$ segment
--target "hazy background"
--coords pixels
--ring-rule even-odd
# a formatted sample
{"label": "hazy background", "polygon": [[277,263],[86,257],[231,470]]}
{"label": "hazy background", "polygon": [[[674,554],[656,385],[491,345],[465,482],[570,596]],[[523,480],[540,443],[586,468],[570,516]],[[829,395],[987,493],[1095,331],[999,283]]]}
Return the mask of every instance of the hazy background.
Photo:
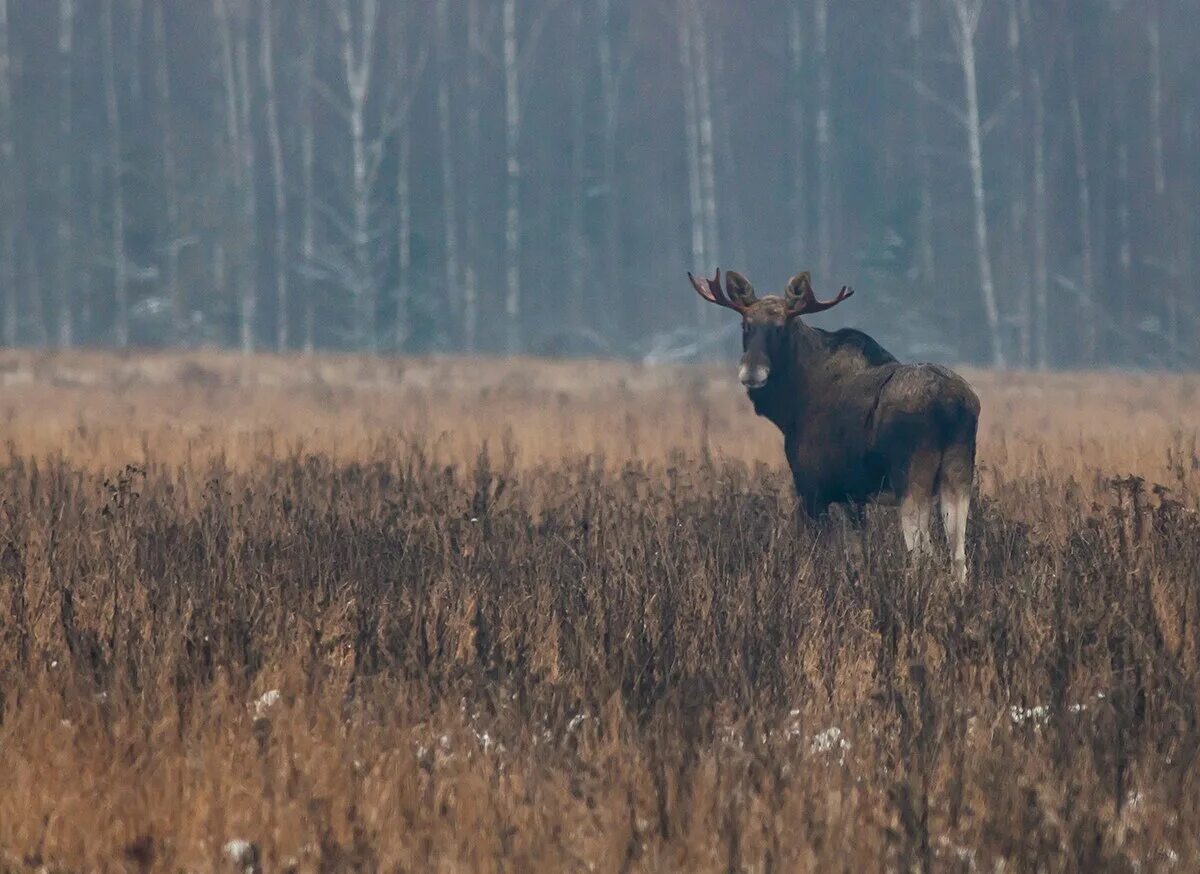
{"label": "hazy background", "polygon": [[511,352],[617,355],[660,360],[728,352],[736,344],[732,314],[699,305],[684,271],[743,270],[763,293],[778,293],[790,273],[809,268],[822,295],[850,282],[861,294],[818,323],[860,325],[901,355],[1026,366],[1122,365],[1192,367],[1197,363],[1197,202],[1200,198],[1200,21],[1194,0],[800,0],[740,3],[638,0],[0,0],[0,323],[4,345],[216,345],[234,348]]}

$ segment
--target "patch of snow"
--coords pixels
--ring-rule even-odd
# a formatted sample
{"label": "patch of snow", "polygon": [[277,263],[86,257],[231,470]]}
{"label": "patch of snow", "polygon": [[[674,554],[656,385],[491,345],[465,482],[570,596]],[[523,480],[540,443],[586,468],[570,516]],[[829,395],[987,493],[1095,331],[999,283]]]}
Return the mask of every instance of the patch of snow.
{"label": "patch of snow", "polygon": [[262,695],[252,703],[252,709],[256,718],[264,718],[269,710],[281,700],[281,692],[277,689],[272,689]]}

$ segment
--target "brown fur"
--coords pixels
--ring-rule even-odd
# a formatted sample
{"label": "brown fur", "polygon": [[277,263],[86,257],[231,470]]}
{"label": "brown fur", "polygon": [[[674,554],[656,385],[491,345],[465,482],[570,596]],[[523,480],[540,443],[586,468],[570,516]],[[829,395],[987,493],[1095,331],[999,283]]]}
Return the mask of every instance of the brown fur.
{"label": "brown fur", "polygon": [[810,517],[820,517],[834,503],[859,506],[872,499],[897,500],[917,526],[910,547],[925,547],[934,498],[942,499],[944,514],[947,500],[969,500],[974,471],[975,443],[980,404],[969,384],[953,371],[935,364],[902,364],[866,334],[849,328],[830,332],[810,327],[796,317],[802,305],[793,288],[809,288],[806,273],[791,281],[787,298],[756,298],[747,280],[732,272],[727,278],[728,296],[743,306],[743,375],[769,374],[764,384],[747,389],[756,412],[772,421],[783,434],[786,454],[800,504]]}

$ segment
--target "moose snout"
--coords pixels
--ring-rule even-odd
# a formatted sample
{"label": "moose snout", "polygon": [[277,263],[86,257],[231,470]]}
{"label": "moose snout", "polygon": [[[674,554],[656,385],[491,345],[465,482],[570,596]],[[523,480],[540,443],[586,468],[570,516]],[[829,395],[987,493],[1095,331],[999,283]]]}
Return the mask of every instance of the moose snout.
{"label": "moose snout", "polygon": [[763,362],[744,361],[740,364],[738,373],[740,382],[748,389],[754,389],[761,388],[767,381],[769,374],[769,367]]}

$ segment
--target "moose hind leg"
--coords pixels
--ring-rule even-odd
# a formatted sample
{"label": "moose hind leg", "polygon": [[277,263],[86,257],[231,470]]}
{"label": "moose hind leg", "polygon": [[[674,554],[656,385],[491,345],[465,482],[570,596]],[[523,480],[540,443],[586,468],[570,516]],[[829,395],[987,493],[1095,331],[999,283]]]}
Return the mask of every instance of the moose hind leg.
{"label": "moose hind leg", "polygon": [[939,487],[939,500],[945,534],[959,581],[965,583],[967,575],[966,534],[970,506],[973,475],[973,447],[962,445],[948,448],[944,456]]}
{"label": "moose hind leg", "polygon": [[906,546],[910,552],[924,554],[930,551],[931,539],[930,534],[934,494],[934,484],[940,460],[936,451],[922,449],[913,453],[908,462],[904,483],[903,496],[900,503],[900,523]]}

